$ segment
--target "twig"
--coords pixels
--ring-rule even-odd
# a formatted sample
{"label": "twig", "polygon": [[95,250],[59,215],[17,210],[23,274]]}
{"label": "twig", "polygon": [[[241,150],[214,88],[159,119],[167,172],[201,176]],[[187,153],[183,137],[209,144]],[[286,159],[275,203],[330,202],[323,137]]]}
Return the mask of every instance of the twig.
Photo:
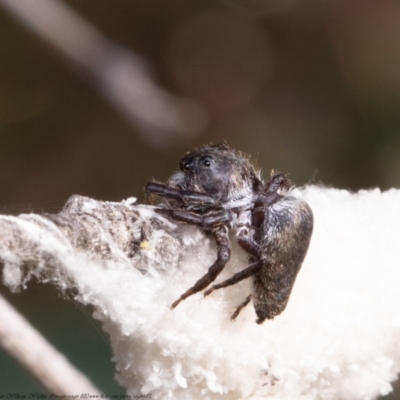
{"label": "twig", "polygon": [[8,353],[22,364],[50,393],[58,395],[68,395],[88,393],[89,394],[100,394],[99,390],[80,372],[39,333],[34,329],[24,317],[1,296],[0,297],[0,344]]}
{"label": "twig", "polygon": [[61,52],[76,64],[82,67],[93,76],[111,104],[138,126],[145,139],[157,145],[171,143],[170,138],[199,132],[204,125],[204,113],[198,105],[191,101],[179,98],[165,91],[154,82],[150,75],[149,69],[144,60],[130,51],[114,44],[60,0],[40,0],[28,1],[0,0],[2,6],[36,34],[40,36]]}

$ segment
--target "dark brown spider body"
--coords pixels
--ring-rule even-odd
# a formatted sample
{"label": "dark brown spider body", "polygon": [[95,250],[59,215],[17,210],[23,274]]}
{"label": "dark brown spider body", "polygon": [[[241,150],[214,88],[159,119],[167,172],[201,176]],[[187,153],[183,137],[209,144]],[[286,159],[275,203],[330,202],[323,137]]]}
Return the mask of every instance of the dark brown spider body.
{"label": "dark brown spider body", "polygon": [[259,272],[253,276],[253,289],[252,299],[259,323],[267,319],[271,319],[280,314],[286,307],[297,275],[307,252],[313,227],[313,217],[312,212],[308,204],[300,199],[287,195],[279,197],[276,202],[267,208],[262,207],[256,214],[264,214],[264,218],[261,218],[260,225],[255,229],[254,240],[261,244],[262,253],[267,255],[265,263]]}
{"label": "dark brown spider body", "polygon": [[229,260],[230,256],[229,232],[233,230],[238,243],[249,255],[249,266],[222,283],[214,285],[203,294],[207,295],[217,289],[229,286],[249,277],[253,278],[253,291],[237,309],[231,319],[236,318],[242,308],[252,300],[258,317],[257,323],[273,318],[285,309],[296,277],[307,252],[313,228],[313,217],[311,209],[305,201],[287,194],[289,183],[284,175],[276,174],[265,184],[247,158],[225,145],[216,145],[203,147],[184,156],[180,163],[180,170],[171,177],[166,185],[152,182],[146,184],[146,193],[164,197],[167,208],[157,210],[175,220],[195,225],[213,236],[217,246],[217,259],[204,276],[171,305],[173,309],[184,299],[204,289],[213,282]]}

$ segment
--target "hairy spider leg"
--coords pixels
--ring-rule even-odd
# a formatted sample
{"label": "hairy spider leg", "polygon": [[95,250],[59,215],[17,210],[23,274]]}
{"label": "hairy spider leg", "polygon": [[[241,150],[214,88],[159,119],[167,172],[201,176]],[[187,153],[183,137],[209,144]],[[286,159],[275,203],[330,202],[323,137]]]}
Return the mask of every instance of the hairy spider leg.
{"label": "hairy spider leg", "polygon": [[252,296],[251,294],[249,295],[248,295],[244,301],[239,305],[235,311],[231,316],[231,321],[235,321],[235,320],[240,313],[242,309],[248,305],[251,300]]}
{"label": "hairy spider leg", "polygon": [[258,243],[248,235],[248,231],[244,228],[239,234],[237,238],[238,243],[247,253],[253,257],[258,261],[262,260],[263,256],[262,250]]}
{"label": "hairy spider leg", "polygon": [[272,176],[270,180],[266,183],[259,194],[255,203],[257,205],[262,205],[262,207],[267,207],[271,205],[277,201],[281,196],[277,191],[281,188],[289,188],[290,184],[289,180],[287,179],[285,175],[279,173]]}
{"label": "hairy spider leg", "polygon": [[265,187],[265,193],[271,193],[276,192],[282,187],[291,185],[289,181],[285,175],[281,173],[277,173],[276,175],[275,173],[267,183]]}
{"label": "hairy spider leg", "polygon": [[145,190],[146,194],[150,193],[156,195],[181,202],[185,204],[189,203],[195,205],[202,205],[210,207],[216,205],[215,199],[208,195],[203,193],[187,190],[181,190],[177,188],[173,188],[166,185],[154,182],[150,182],[146,184]]}
{"label": "hairy spider leg", "polygon": [[210,283],[214,281],[218,275],[223,269],[230,258],[230,243],[227,229],[223,227],[214,231],[213,235],[217,245],[217,259],[209,269],[207,273],[200,279],[196,282],[194,286],[181,295],[179,299],[174,302],[171,306],[171,309],[175,308],[181,301],[194,294],[202,290],[207,287]]}
{"label": "hairy spider leg", "polygon": [[165,209],[158,209],[157,212],[158,213],[169,216],[171,218],[177,221],[183,222],[203,228],[207,229],[211,229],[219,227],[226,224],[230,222],[231,218],[231,211],[222,209],[209,211],[203,214],[198,214],[193,212],[181,210]]}
{"label": "hairy spider leg", "polygon": [[212,286],[211,288],[204,292],[204,296],[206,296],[210,294],[215,290],[227,287],[235,284],[245,279],[254,275],[260,271],[263,264],[261,261],[257,261],[248,267],[243,270],[238,272],[233,275],[228,279],[218,284]]}
{"label": "hairy spider leg", "polygon": [[249,254],[255,259],[255,263],[254,263],[247,268],[235,274],[230,278],[218,284],[214,285],[204,293],[204,296],[207,296],[215,290],[229,286],[233,285],[238,282],[252,276],[257,273],[266,262],[265,256],[263,256],[262,251],[260,247],[253,239],[248,236],[248,230],[242,230],[239,234],[237,240],[238,244]]}

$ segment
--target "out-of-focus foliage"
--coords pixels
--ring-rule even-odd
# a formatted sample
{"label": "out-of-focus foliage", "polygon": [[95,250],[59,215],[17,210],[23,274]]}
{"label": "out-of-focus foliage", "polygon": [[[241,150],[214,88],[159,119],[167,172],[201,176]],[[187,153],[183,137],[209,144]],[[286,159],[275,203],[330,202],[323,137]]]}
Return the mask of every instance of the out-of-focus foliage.
{"label": "out-of-focus foliage", "polygon": [[76,66],[0,8],[0,202],[1,212],[12,213],[34,210],[56,212],[70,195],[77,193],[100,199],[119,200],[133,195],[142,199],[142,186],[153,178],[164,180],[177,166],[177,161],[184,152],[205,143],[226,141],[233,147],[250,153],[267,175],[272,167],[288,174],[295,184],[320,183],[354,190],[378,186],[384,189],[400,185],[400,26],[400,5],[397,0],[363,0],[245,1],[114,0],[110,2],[68,0],[68,4],[107,37],[148,60],[159,85],[175,94],[190,97],[204,105],[208,114],[208,124],[201,134],[184,136],[171,143],[168,149],[157,148],[137,134],[139,128],[127,121],[104,101],[96,85]]}

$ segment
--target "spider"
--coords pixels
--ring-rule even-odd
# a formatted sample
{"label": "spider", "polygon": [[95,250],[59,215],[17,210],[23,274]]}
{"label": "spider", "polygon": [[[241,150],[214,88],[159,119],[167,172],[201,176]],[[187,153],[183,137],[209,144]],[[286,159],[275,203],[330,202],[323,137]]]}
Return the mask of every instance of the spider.
{"label": "spider", "polygon": [[179,165],[180,169],[172,175],[166,184],[151,182],[147,183],[145,190],[147,195],[155,195],[164,199],[164,208],[157,208],[158,212],[173,220],[196,226],[215,239],[217,250],[217,257],[206,274],[184,293],[171,305],[171,309],[175,308],[182,300],[205,289],[214,281],[230,259],[231,247],[229,235],[232,231],[237,242],[249,255],[249,266],[221,283],[214,284],[204,292],[205,297],[214,291],[237,283],[252,276],[253,290],[237,308],[230,318],[234,320],[245,306],[252,300],[258,318],[256,322],[260,324],[266,319],[271,319],[283,312],[287,305],[296,277],[306,255],[313,230],[313,213],[308,204],[302,199],[290,195],[290,183],[283,174],[271,172],[271,180],[264,182],[247,157],[223,144],[204,146],[197,150],[187,153],[181,160]]}

